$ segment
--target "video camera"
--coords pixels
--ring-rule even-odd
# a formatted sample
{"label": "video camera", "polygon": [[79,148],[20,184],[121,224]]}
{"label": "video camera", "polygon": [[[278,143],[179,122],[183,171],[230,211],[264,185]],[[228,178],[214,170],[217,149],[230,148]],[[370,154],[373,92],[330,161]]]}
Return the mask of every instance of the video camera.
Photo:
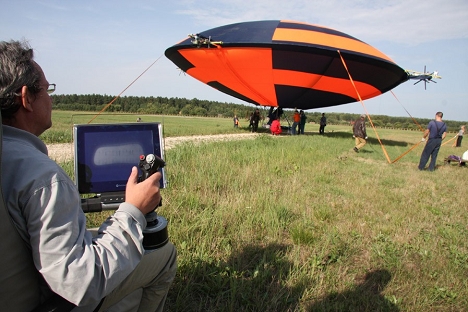
{"label": "video camera", "polygon": [[[99,212],[105,210],[116,210],[125,199],[125,189],[129,174],[133,166],[138,165],[140,171],[139,182],[143,181],[156,172],[161,172],[160,188],[165,188],[167,184],[165,175],[163,155],[162,125],[156,122],[152,123],[139,123],[103,124],[96,124],[74,125],[73,132],[74,138],[75,178],[79,192],[82,196],[82,208],[85,213],[92,212]],[[148,250],[160,248],[168,242],[167,219],[157,215],[156,209],[163,204],[161,202],[153,211],[145,215],[147,226],[143,232],[144,236],[143,243],[144,248]]]}

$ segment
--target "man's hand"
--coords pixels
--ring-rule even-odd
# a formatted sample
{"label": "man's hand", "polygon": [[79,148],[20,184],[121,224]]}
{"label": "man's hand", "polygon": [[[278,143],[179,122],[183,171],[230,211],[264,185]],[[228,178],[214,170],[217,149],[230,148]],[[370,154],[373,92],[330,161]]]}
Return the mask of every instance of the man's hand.
{"label": "man's hand", "polygon": [[138,171],[137,167],[133,167],[129,178],[126,186],[125,199],[126,202],[131,204],[138,208],[144,215],[154,210],[160,204],[161,198],[159,186],[159,182],[162,176],[160,172],[156,172],[140,183],[138,183]]}

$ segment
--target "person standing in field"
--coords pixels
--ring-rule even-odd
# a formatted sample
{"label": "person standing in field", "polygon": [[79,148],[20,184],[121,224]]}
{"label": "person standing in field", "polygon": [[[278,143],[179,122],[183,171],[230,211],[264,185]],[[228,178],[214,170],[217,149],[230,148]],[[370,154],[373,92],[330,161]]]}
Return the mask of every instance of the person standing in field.
{"label": "person standing in field", "polygon": [[366,127],[365,122],[366,114],[362,114],[358,120],[356,120],[353,126],[353,136],[355,139],[355,146],[353,150],[356,152],[360,152],[358,151],[364,146],[365,146],[367,138]]}
{"label": "person standing in field", "polygon": [[237,129],[239,125],[239,121],[237,115],[235,115],[233,119],[235,129],[236,127]]}
{"label": "person standing in field", "polygon": [[445,139],[447,129],[446,124],[442,121],[443,113],[438,111],[435,116],[435,120],[431,120],[428,125],[423,135],[422,141],[424,142],[428,137],[427,142],[421,155],[420,161],[418,167],[419,170],[424,170],[424,169],[430,157],[431,159],[428,169],[430,171],[434,171],[438,154],[441,144],[442,140]]}
{"label": "person standing in field", "polygon": [[306,123],[307,117],[302,109],[301,111],[300,109],[300,121],[298,134],[304,134],[305,125]]}
{"label": "person standing in field", "polygon": [[462,125],[457,135],[457,139],[455,143],[454,141],[453,147],[461,147],[461,144],[465,130],[465,125]]}
{"label": "person standing in field", "polygon": [[297,129],[300,123],[300,115],[296,108],[293,116],[292,133],[291,131],[292,135],[296,135],[297,133]]}
{"label": "person standing in field", "polygon": [[254,113],[251,113],[248,120],[249,121],[249,125],[248,128],[251,129],[253,128],[253,117]]}
{"label": "person standing in field", "polygon": [[261,118],[259,109],[256,109],[252,118],[252,132],[257,132],[258,130],[258,125]]}
{"label": "person standing in field", "polygon": [[321,116],[320,123],[319,134],[324,134],[324,130],[326,125],[326,118],[324,113],[322,113],[322,118]]}

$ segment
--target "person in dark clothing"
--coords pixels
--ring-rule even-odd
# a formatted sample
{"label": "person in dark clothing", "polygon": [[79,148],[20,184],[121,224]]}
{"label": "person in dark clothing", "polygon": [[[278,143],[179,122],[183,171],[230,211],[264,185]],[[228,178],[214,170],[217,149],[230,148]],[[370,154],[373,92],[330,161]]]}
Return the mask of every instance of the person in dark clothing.
{"label": "person in dark clothing", "polygon": [[457,135],[457,139],[452,146],[455,147],[461,147],[461,143],[463,138],[463,136],[465,132],[465,127],[466,126],[462,125]]}
{"label": "person in dark clothing", "polygon": [[354,151],[357,152],[366,144],[367,137],[366,128],[365,122],[366,114],[362,114],[358,120],[356,120],[353,126],[353,136],[355,139],[355,144]]}
{"label": "person in dark clothing", "polygon": [[326,118],[324,113],[322,113],[322,118],[321,116],[320,123],[319,134],[324,134],[324,130],[326,125]]}
{"label": "person in dark clothing", "polygon": [[261,118],[260,114],[259,109],[256,109],[252,118],[252,132],[257,132],[258,129],[258,125]]}
{"label": "person in dark clothing", "polygon": [[301,111],[300,109],[300,118],[299,129],[298,134],[304,134],[305,125],[306,123],[307,117],[302,109]]}
{"label": "person in dark clothing", "polygon": [[248,120],[249,120],[249,124],[248,128],[251,129],[253,128],[253,117],[254,113],[251,113]]}
{"label": "person in dark clothing", "polygon": [[425,142],[428,137],[427,142],[421,155],[420,161],[418,167],[419,170],[423,170],[428,162],[429,158],[431,159],[428,169],[430,171],[434,171],[435,169],[437,157],[442,141],[446,137],[446,133],[447,129],[446,124],[442,121],[443,113],[438,111],[435,116],[435,120],[431,120],[428,125],[423,135],[422,141]]}

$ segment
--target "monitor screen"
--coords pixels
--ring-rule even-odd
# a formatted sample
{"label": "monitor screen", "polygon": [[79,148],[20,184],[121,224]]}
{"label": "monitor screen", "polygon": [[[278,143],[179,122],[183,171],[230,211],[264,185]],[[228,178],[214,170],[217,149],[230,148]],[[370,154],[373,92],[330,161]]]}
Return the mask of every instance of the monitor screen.
{"label": "monitor screen", "polygon": [[[105,124],[96,124],[74,125],[73,131],[74,135],[75,167],[75,178],[80,194],[99,194],[125,191],[127,181],[133,166],[138,167],[140,155],[153,154],[164,159],[163,151],[162,126],[159,122],[147,123],[137,122],[139,123]],[[160,168],[163,177],[160,182],[160,188],[166,187],[166,178],[164,168]]]}

